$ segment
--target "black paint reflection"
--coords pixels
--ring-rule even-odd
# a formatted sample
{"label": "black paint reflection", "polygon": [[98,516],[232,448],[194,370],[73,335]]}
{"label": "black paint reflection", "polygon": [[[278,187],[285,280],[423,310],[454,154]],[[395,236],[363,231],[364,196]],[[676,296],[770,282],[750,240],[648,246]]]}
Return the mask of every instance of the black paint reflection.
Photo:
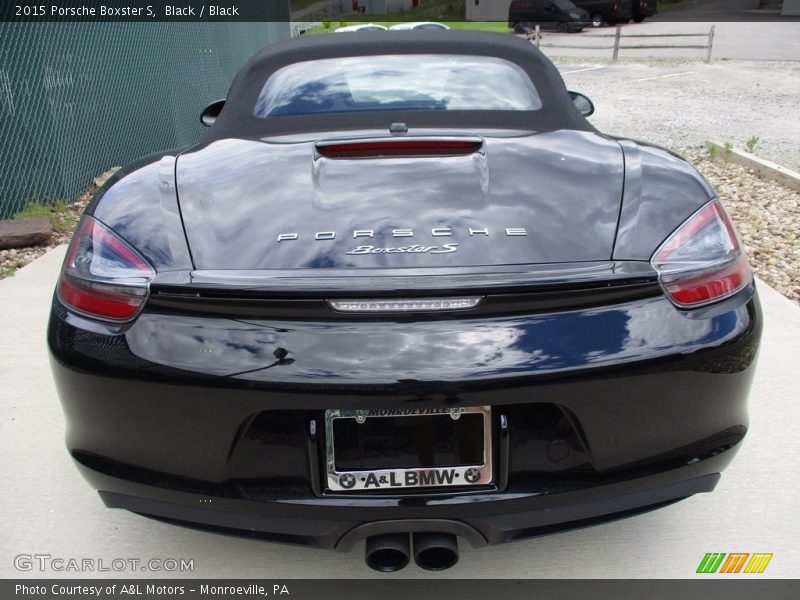
{"label": "black paint reflection", "polygon": [[[289,322],[243,321],[221,318],[144,314],[126,335],[132,352],[147,361],[199,373],[257,381],[311,382],[348,381],[394,383],[400,380],[456,381],[528,374],[541,374],[630,363],[689,353],[710,346],[730,343],[746,333],[751,321],[745,306],[712,318],[695,321],[684,316],[661,297],[634,304],[548,315],[454,321],[429,321],[398,324],[390,322]],[[285,349],[278,361],[275,352]]]}

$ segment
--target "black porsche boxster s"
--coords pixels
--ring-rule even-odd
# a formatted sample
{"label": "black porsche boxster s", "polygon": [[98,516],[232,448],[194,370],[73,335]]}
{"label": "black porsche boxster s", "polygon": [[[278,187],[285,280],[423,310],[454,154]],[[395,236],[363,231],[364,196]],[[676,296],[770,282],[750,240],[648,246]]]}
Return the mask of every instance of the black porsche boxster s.
{"label": "black porsche boxster s", "polygon": [[210,105],[201,118],[211,126],[199,146],[146,158],[121,170],[95,195],[69,247],[53,302],[48,337],[53,372],[66,416],[68,452],[107,506],[208,530],[347,551],[365,539],[367,564],[382,571],[401,569],[412,557],[425,569],[445,569],[458,561],[458,539],[478,547],[629,516],[713,489],[747,433],[747,399],[760,338],[761,318],[753,280],[736,233],[713,189],[686,160],[663,149],[598,133],[586,119],[592,103],[567,91],[556,68],[531,44],[514,36],[449,31],[322,36],[271,44],[242,68],[225,100]]}

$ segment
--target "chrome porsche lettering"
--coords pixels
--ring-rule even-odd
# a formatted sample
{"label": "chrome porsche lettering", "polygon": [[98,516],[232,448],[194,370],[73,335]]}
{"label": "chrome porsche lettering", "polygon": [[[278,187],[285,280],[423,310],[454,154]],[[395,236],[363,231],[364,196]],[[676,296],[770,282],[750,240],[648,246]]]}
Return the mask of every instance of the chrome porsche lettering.
{"label": "chrome porsche lettering", "polygon": [[[429,232],[430,237],[453,237],[456,233],[452,227],[435,227],[423,233]],[[420,234],[418,230],[411,228],[398,228],[391,230],[391,237],[397,238],[414,237]],[[352,230],[352,239],[365,238],[375,239],[377,230],[372,229]],[[528,236],[527,230],[523,227],[508,227],[503,230],[508,237]],[[321,231],[313,234],[313,239],[319,241],[332,240],[336,238],[337,232],[331,231]],[[480,235],[490,236],[490,229],[486,227],[468,227],[465,232],[472,237]],[[301,234],[293,232],[289,233],[282,233],[277,236],[277,242],[300,240]]]}
{"label": "chrome porsche lettering", "polygon": [[400,247],[378,247],[369,245],[363,246],[358,246],[347,252],[345,252],[349,255],[380,254],[416,254],[420,253],[441,254],[456,252],[458,244],[451,243],[440,246],[426,246],[416,245]]}

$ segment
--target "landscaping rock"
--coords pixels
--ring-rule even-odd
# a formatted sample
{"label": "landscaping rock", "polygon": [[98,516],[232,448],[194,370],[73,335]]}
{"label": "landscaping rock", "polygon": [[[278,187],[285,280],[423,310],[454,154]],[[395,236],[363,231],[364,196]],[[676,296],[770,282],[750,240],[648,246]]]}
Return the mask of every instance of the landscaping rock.
{"label": "landscaping rock", "polygon": [[45,217],[33,217],[21,219],[5,220],[0,221],[0,249],[18,248],[23,247],[34,246],[48,242],[53,234],[53,229],[49,218]]}
{"label": "landscaping rock", "polygon": [[693,149],[686,154],[714,186],[717,193],[738,229],[752,268],[756,275],[790,299],[799,301],[798,286],[800,282],[800,197],[800,192],[785,186],[779,182],[763,178],[760,174],[752,169],[720,159],[710,160],[706,150]]}
{"label": "landscaping rock", "polygon": [[97,176],[93,179],[93,183],[95,187],[102,187],[110,177],[114,175],[121,167],[116,166]]}

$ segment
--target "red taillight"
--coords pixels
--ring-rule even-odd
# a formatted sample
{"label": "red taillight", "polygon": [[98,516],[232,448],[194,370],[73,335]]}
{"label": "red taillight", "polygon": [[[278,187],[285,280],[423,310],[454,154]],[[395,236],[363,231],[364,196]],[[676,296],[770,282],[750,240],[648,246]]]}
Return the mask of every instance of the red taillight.
{"label": "red taillight", "polygon": [[662,286],[675,304],[683,308],[693,308],[721,300],[734,294],[749,284],[752,278],[745,256],[732,224],[719,201],[713,200],[694,214],[666,240],[653,256],[652,263],[659,273]]}
{"label": "red taillight", "polygon": [[429,140],[409,139],[407,140],[366,141],[346,142],[330,142],[317,144],[317,149],[320,155],[330,158],[363,158],[409,156],[463,155],[475,153],[482,147],[482,140]]}
{"label": "red taillight", "polygon": [[105,226],[91,218],[85,216],[75,233],[62,269],[57,291],[60,301],[70,309],[89,316],[114,321],[128,321],[136,315],[146,301],[149,283],[154,275],[153,269],[140,254]]}

